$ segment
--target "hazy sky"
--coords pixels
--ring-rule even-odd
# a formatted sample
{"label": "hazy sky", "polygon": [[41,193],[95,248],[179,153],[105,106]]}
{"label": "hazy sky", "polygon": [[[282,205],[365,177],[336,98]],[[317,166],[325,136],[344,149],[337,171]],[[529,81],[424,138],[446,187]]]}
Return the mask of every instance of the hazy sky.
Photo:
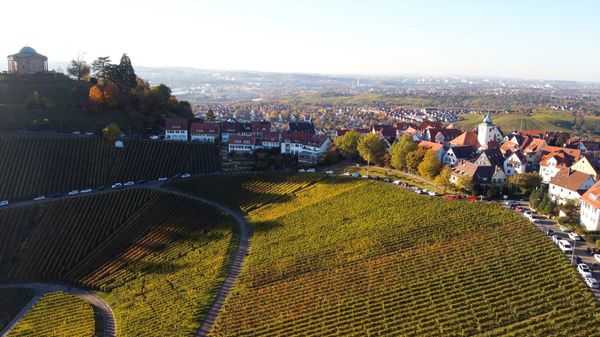
{"label": "hazy sky", "polygon": [[70,0],[11,1],[2,5],[0,56],[15,53],[24,45],[30,45],[53,61],[67,61],[80,52],[86,52],[88,61],[107,55],[116,60],[126,51],[135,65],[156,66],[185,66],[201,68],[349,74],[497,75],[509,77],[600,81],[600,0],[580,1],[554,0],[536,1],[522,0],[414,1],[254,0],[176,0],[144,1],[104,0],[99,2]]}

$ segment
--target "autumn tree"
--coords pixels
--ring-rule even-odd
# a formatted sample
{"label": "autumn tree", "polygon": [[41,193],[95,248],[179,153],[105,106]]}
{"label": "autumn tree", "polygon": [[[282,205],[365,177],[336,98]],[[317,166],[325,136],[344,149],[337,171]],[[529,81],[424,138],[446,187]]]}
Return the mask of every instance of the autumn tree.
{"label": "autumn tree", "polygon": [[463,193],[468,193],[473,190],[474,187],[473,182],[473,178],[470,176],[465,174],[465,175],[460,176],[456,182],[456,188]]}
{"label": "autumn tree", "polygon": [[367,175],[369,168],[371,162],[377,162],[382,159],[386,149],[385,142],[377,134],[369,133],[360,139],[358,143],[357,148],[358,152],[363,159],[367,162]]}
{"label": "autumn tree", "polygon": [[443,192],[444,194],[451,185],[450,181],[451,175],[450,167],[444,166],[434,180],[434,184],[442,188]]}
{"label": "autumn tree", "polygon": [[408,153],[412,152],[417,148],[417,144],[413,140],[411,135],[405,134],[397,141],[393,144],[389,150],[391,157],[391,165],[395,168],[401,170],[407,170],[407,164],[406,160]]}
{"label": "autumn tree", "polygon": [[422,147],[417,147],[416,149],[408,153],[406,157],[406,168],[409,172],[414,173],[418,172],[418,167],[424,158],[427,149]]}
{"label": "autumn tree", "polygon": [[418,166],[418,171],[420,175],[428,179],[432,179],[438,175],[442,167],[442,164],[436,154],[433,150],[429,149],[425,154],[424,158]]}
{"label": "autumn tree", "polygon": [[93,85],[89,90],[88,97],[90,102],[94,104],[99,105],[103,104],[104,100],[104,94],[102,90],[100,89],[98,85]]}
{"label": "autumn tree", "polygon": [[119,103],[119,89],[116,85],[111,82],[108,82],[104,87],[103,93],[104,99],[104,103],[110,108],[114,108],[118,107]]}
{"label": "autumn tree", "polygon": [[76,59],[71,60],[70,64],[67,68],[67,73],[78,80],[89,80],[91,68],[84,59],[82,54],[79,54]]}
{"label": "autumn tree", "polygon": [[532,172],[530,173],[520,174],[516,174],[508,177],[507,181],[507,185],[511,188],[518,189],[521,193],[525,193],[529,194],[532,191],[537,188],[541,185],[542,179],[540,175],[536,172]]}
{"label": "autumn tree", "polygon": [[339,152],[345,157],[351,158],[356,156],[358,152],[358,145],[361,139],[360,134],[354,130],[350,130],[343,135],[336,138],[334,142]]}

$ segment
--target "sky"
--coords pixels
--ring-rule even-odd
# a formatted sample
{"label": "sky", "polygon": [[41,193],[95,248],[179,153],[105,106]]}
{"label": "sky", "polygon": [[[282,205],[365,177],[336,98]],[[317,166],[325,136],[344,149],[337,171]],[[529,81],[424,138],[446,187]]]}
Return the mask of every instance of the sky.
{"label": "sky", "polygon": [[[247,70],[359,75],[418,75],[435,76],[464,75],[556,80],[600,81],[600,0],[485,0],[412,0],[362,0],[251,0],[105,0],[98,2],[75,0],[30,0],[9,2],[1,7],[4,13],[0,22],[0,55],[11,55],[27,44],[48,57],[50,63],[67,61],[84,52],[89,63],[98,56],[110,56],[115,62],[126,52],[135,66],[175,66],[225,70]],[[0,69],[6,70],[6,62],[1,62]]]}

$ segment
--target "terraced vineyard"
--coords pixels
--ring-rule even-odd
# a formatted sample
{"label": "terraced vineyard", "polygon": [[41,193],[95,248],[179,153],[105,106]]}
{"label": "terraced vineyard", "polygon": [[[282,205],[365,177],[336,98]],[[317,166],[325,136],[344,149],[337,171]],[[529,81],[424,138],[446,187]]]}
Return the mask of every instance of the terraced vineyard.
{"label": "terraced vineyard", "polygon": [[281,202],[287,199],[295,192],[323,178],[323,174],[315,173],[313,174],[309,173],[297,174],[293,172],[285,173],[259,173],[241,172],[243,173],[226,174],[214,176],[207,176],[196,178],[190,181],[174,181],[165,186],[180,191],[217,199],[240,207],[243,211],[247,212],[266,204],[274,202]]}
{"label": "terraced vineyard", "polygon": [[233,248],[232,219],[216,209],[191,199],[149,190],[127,190],[108,194],[102,194],[29,207],[0,210],[0,232],[8,235],[0,237],[0,281],[18,282],[25,281],[56,281],[74,283],[100,290],[115,312],[119,336],[190,336],[198,327],[224,277],[229,261],[230,252]]}
{"label": "terraced vineyard", "polygon": [[33,297],[33,293],[30,289],[10,288],[0,289],[0,330],[4,328],[19,312]]}
{"label": "terraced vineyard", "polygon": [[100,332],[96,333],[96,325],[94,311],[93,307],[84,300],[77,297],[60,292],[47,293],[33,307],[16,325],[7,336],[10,337],[27,337],[31,336],[50,337],[80,337],[100,336]]}
{"label": "terraced vineyard", "polygon": [[[326,178],[294,193],[290,198],[252,209],[249,214],[255,229],[251,253],[232,295],[228,298],[212,332],[212,336],[278,336],[323,335],[352,336],[387,335],[420,336],[458,336],[471,335],[494,336],[600,336],[600,308],[578,275],[551,242],[520,217],[496,204],[462,201],[451,201],[416,195],[390,184],[339,178]],[[268,188],[261,191],[266,196],[272,195]],[[227,195],[219,189],[215,197]]]}
{"label": "terraced vineyard", "polygon": [[128,180],[151,179],[188,172],[193,173],[212,172],[218,169],[218,161],[214,146],[210,144],[196,144],[176,142],[166,142],[131,140],[125,141],[125,147],[121,149],[115,147],[113,143],[100,138],[43,137],[16,135],[0,136],[0,170],[0,199],[28,199],[38,195],[69,191],[73,189],[91,188]]}

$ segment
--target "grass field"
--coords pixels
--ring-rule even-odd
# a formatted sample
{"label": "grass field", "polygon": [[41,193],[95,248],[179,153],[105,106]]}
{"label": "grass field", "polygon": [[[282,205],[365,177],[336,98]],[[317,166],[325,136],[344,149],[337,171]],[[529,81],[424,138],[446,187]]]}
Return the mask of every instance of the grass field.
{"label": "grass field", "polygon": [[160,142],[133,140],[126,141],[123,149],[115,148],[114,143],[101,138],[46,137],[36,136],[10,135],[0,137],[0,191],[0,199],[26,199],[45,194],[60,192],[65,193],[73,189],[95,188],[102,185],[107,186],[116,182],[123,182],[128,180],[153,179],[163,176],[170,176],[180,173],[191,173],[212,172],[218,169],[219,165],[213,144],[197,144],[174,142]]}
{"label": "grass field", "polygon": [[594,298],[568,262],[550,241],[520,217],[498,205],[484,202],[452,201],[413,194],[390,184],[354,179],[326,178],[307,186],[284,199],[254,209],[248,213],[255,230],[250,255],[233,294],[229,297],[213,331],[212,336],[290,336],[313,335],[358,336],[383,335],[426,336],[458,336],[471,335],[494,336],[599,336],[600,310]]}
{"label": "grass field", "polygon": [[82,337],[101,336],[100,332],[96,333],[96,326],[94,310],[92,306],[86,301],[75,296],[66,294],[61,292],[46,293],[33,307],[17,324],[6,337],[28,337],[32,336],[47,337]]}
{"label": "grass field", "polygon": [[233,220],[216,209],[190,199],[169,194],[146,190],[127,190],[108,194],[103,194],[56,202],[31,207],[0,210],[0,254],[0,281],[45,281],[73,283],[101,290],[98,294],[110,304],[116,315],[119,336],[191,336],[199,326],[218,288],[225,277],[235,240],[232,231]]}
{"label": "grass field", "polygon": [[29,289],[15,288],[7,288],[3,289],[0,289],[0,330],[4,328],[28,302],[32,299],[33,295],[33,291]]}
{"label": "grass field", "polygon": [[[494,123],[499,126],[506,133],[522,129],[529,130],[562,131],[573,132],[574,118],[570,112],[549,110],[545,109],[539,109],[534,111],[531,115],[515,114],[497,114],[492,116]],[[467,129],[476,128],[482,120],[484,116],[480,114],[470,114],[466,115],[461,115],[466,120],[453,123],[459,127]],[[596,130],[600,121],[599,117],[586,116],[584,120],[584,129],[592,131]],[[578,121],[582,117],[577,117]]]}

